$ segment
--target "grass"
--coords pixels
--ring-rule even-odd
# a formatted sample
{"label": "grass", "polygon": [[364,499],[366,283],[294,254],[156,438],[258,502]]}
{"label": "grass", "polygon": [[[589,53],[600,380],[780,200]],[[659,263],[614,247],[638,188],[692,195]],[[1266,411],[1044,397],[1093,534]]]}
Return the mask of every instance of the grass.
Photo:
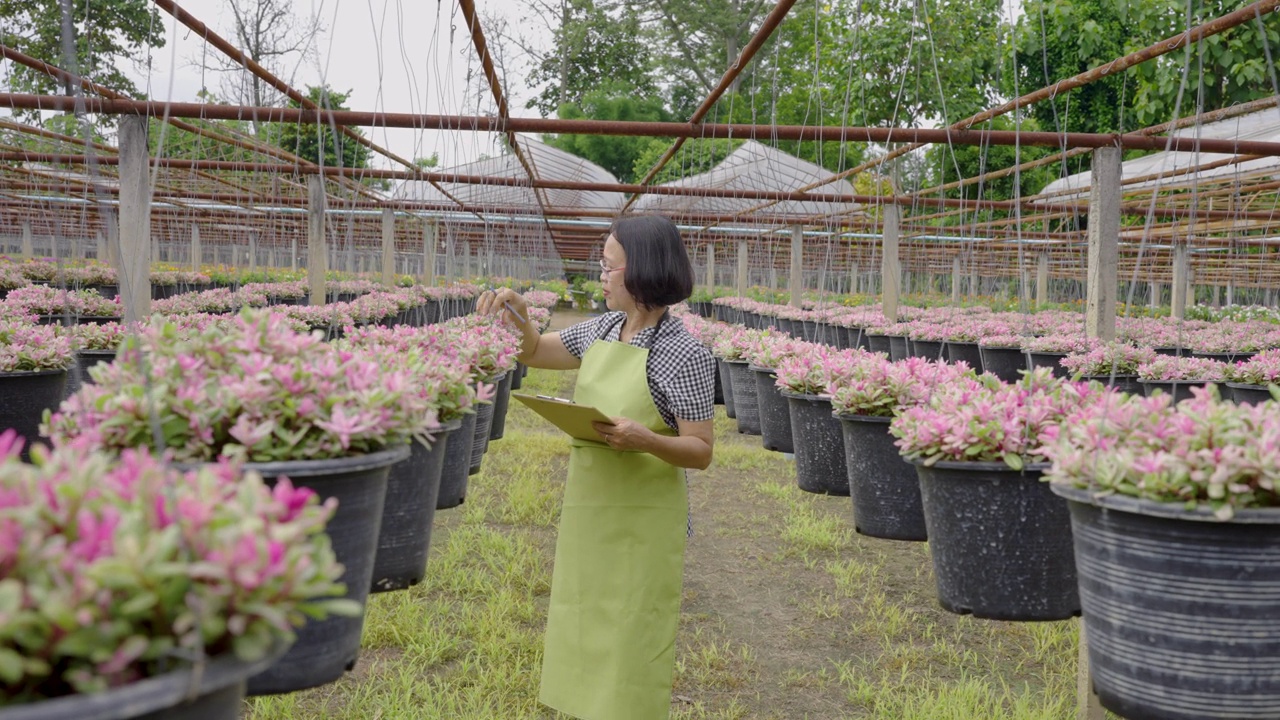
{"label": "grass", "polygon": [[[799,720],[803,718],[879,718],[898,720],[1066,720],[1075,716],[1076,623],[1001,623],[951,615],[937,606],[926,544],[875,540],[852,533],[850,499],[810,495],[796,489],[793,462],[761,449],[757,438],[741,437],[720,410],[716,421],[717,449],[712,469],[689,476],[696,534],[687,551],[686,588],[678,640],[672,717],[681,720]],[[494,442],[461,507],[438,513],[426,581],[408,591],[375,595],[369,602],[360,665],[339,682],[315,690],[246,702],[245,720],[282,720],[286,718],[551,720],[562,717],[536,703],[542,640],[568,443],[535,415],[513,402],[503,439]],[[573,374],[531,371],[521,392],[570,396]]]}

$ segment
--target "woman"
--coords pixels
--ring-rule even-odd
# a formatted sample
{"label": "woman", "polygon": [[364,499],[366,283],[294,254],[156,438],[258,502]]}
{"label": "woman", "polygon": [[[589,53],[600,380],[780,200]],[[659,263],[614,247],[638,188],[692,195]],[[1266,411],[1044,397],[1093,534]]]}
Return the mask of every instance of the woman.
{"label": "woman", "polygon": [[532,367],[579,370],[574,401],[601,409],[614,424],[596,423],[601,442],[573,441],[557,544],[544,652],[540,697],[542,703],[583,720],[648,720],[668,717],[674,664],[674,643],[679,614],[685,540],[690,528],[684,468],[706,469],[712,460],[715,360],[667,309],[688,298],[693,288],[693,270],[678,230],[668,218],[637,215],[616,221],[604,243],[601,276],[609,314],[545,336],[520,320],[528,316],[521,296],[508,288],[480,296],[478,311],[502,314],[524,331],[521,361]]}

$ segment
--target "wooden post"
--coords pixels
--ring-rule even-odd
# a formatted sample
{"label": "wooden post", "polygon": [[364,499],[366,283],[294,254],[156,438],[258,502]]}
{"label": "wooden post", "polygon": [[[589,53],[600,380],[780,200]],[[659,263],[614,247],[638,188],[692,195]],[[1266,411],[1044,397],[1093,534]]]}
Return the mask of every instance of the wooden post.
{"label": "wooden post", "polygon": [[882,208],[883,219],[881,283],[882,287],[882,313],[890,323],[897,322],[899,299],[901,284],[901,269],[899,258],[900,209],[898,205],[887,205]]}
{"label": "wooden post", "polygon": [[384,208],[382,214],[382,237],[381,280],[384,285],[393,286],[395,270],[394,266],[395,234],[395,212],[388,208]]}
{"label": "wooden post", "polygon": [[431,220],[424,224],[423,233],[423,257],[424,267],[421,281],[423,285],[430,286],[434,285],[435,281],[436,247],[437,248],[439,226],[437,221]]}
{"label": "wooden post", "polygon": [[199,272],[202,264],[202,249],[199,228],[197,224],[193,223],[191,229],[190,248],[191,246],[191,270],[194,272]]}
{"label": "wooden post", "polygon": [[740,238],[737,242],[737,263],[736,286],[736,294],[740,297],[745,297],[749,283],[749,252],[748,241],[744,238]]}
{"label": "wooden post", "polygon": [[952,265],[951,301],[954,306],[960,306],[961,266],[962,265],[960,255],[953,256]]}
{"label": "wooden post", "polygon": [[706,285],[709,291],[714,291],[716,283],[716,269],[715,248],[713,243],[706,244]]}
{"label": "wooden post", "polygon": [[22,233],[21,248],[21,254],[24,259],[29,260],[34,257],[33,236],[31,226],[29,222],[23,222],[21,228]]}
{"label": "wooden post", "polygon": [[150,272],[150,199],[148,143],[148,117],[124,115],[120,117],[118,132],[119,162],[119,261],[116,267],[119,285],[119,298],[123,308],[123,323],[144,322],[150,315],[151,291]]}
{"label": "wooden post", "polygon": [[325,223],[325,209],[326,199],[322,176],[310,175],[308,179],[308,273],[310,295],[309,300],[311,306],[325,305],[326,299],[326,276],[328,265],[328,253]]}
{"label": "wooden post", "polygon": [[1189,256],[1187,243],[1183,241],[1175,241],[1173,249],[1173,273],[1171,307],[1171,317],[1175,319],[1184,319],[1185,311],[1187,304],[1187,293],[1189,286]]}
{"label": "wooden post", "polygon": [[1103,147],[1093,150],[1088,225],[1088,261],[1086,299],[1086,336],[1108,342],[1115,340],[1117,279],[1118,271],[1118,236],[1120,224],[1121,178],[1121,150],[1116,147]]}
{"label": "wooden post", "polygon": [[803,267],[803,231],[801,226],[794,224],[791,228],[791,249],[789,282],[788,286],[790,293],[790,304],[795,307],[800,307],[803,299],[803,281],[802,277]]}
{"label": "wooden post", "polygon": [[1036,306],[1042,307],[1048,304],[1049,300],[1048,294],[1049,274],[1049,258],[1047,253],[1041,253],[1037,258]]}

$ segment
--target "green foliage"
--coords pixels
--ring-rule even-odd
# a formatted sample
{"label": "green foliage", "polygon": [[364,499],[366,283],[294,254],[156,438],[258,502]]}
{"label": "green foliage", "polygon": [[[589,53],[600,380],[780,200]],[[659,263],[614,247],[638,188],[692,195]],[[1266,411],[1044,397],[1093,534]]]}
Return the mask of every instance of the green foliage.
{"label": "green foliage", "polygon": [[[165,44],[164,27],[158,10],[147,0],[77,0],[72,3],[71,44],[76,50],[74,69],[98,83],[133,97],[141,97],[138,89],[121,68],[128,60],[146,61],[152,49],[161,47]],[[0,43],[62,68],[71,70],[69,59],[65,57],[62,33],[62,3],[51,0],[0,0]],[[21,93],[73,95],[76,88],[38,71],[13,63],[9,68],[10,91]],[[35,111],[15,111],[19,117],[35,120],[40,114]],[[99,124],[115,125],[110,116],[100,116]]]}
{"label": "green foliage", "polygon": [[[681,148],[654,178],[651,184],[659,184],[709,171],[722,161],[742,144],[742,140],[720,139],[692,139],[683,144]],[[637,182],[652,168],[669,148],[673,142],[668,138],[648,138],[634,162],[633,176]]]}
{"label": "green foliage", "polygon": [[[653,138],[610,136],[573,135],[558,135],[545,138],[549,145],[587,159],[603,167],[624,183],[632,182],[643,175],[649,166],[636,170],[637,158],[656,142]],[[659,98],[637,96],[633,89],[619,84],[611,84],[587,93],[580,102],[563,104],[559,109],[559,117],[565,119],[585,119],[628,121],[667,121],[671,119]]]}
{"label": "green foliage", "polygon": [[[368,167],[370,152],[368,148],[358,143],[330,124],[300,124],[281,124],[278,136],[272,139],[278,146],[309,161],[329,167],[364,168]],[[347,110],[346,102],[351,92],[336,93],[326,85],[321,87],[307,86],[307,96],[321,108],[331,110]],[[290,100],[289,107],[300,108],[300,103]],[[362,134],[360,130],[355,129],[356,134]]]}
{"label": "green foliage", "polygon": [[554,18],[554,40],[557,52],[546,55],[533,65],[528,82],[531,87],[543,86],[543,90],[527,104],[547,115],[555,114],[564,104],[591,105],[586,97],[604,85],[622,88],[625,93],[633,91],[642,96],[655,95],[656,87],[650,74],[650,47],[642,38],[637,15],[624,4],[590,0],[563,0],[561,16]]}

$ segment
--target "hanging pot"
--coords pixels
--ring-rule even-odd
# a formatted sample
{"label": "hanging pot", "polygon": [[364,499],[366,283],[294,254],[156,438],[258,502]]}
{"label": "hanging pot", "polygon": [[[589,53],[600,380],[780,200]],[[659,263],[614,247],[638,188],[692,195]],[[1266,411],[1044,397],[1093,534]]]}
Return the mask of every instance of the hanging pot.
{"label": "hanging pot", "polygon": [[506,417],[509,406],[510,394],[516,373],[512,370],[504,373],[501,380],[498,384],[494,401],[493,418],[489,434],[489,440],[501,439],[504,435]]}
{"label": "hanging pot", "polygon": [[[347,589],[344,597],[364,606],[371,582],[390,468],[411,455],[407,445],[369,454],[328,460],[312,460],[246,464],[245,469],[259,472],[268,482],[284,475],[296,486],[312,489],[323,503],[331,498],[338,500],[337,510],[325,527],[337,559],[344,569],[341,581]],[[363,621],[361,617],[334,617],[309,622],[298,631],[296,643],[276,664],[249,679],[248,694],[259,695],[292,692],[333,682],[354,666],[359,650]]]}
{"label": "hanging pot", "polygon": [[916,464],[940,605],[951,612],[998,620],[1061,620],[1080,614],[1069,514],[1064,500],[1054,495],[1041,479],[1044,464],[1016,472],[1001,462],[943,462],[928,466]]}
{"label": "hanging pot", "polygon": [[473,412],[464,415],[461,419],[461,424],[452,437],[457,440],[446,444],[444,464],[442,469],[440,489],[437,502],[437,509],[447,509],[455,507],[464,502],[467,489],[473,446],[473,440],[477,421],[477,413]]}
{"label": "hanging pot", "polygon": [[840,496],[848,496],[850,491],[840,422],[833,416],[830,399],[823,396],[799,394],[781,390],[789,405],[796,465],[797,484],[800,489],[812,493]]}
{"label": "hanging pot", "polygon": [[756,389],[763,447],[767,450],[785,453],[794,453],[789,406],[776,384],[776,370],[749,365]]}
{"label": "hanging pot", "polygon": [[945,359],[944,348],[945,343],[941,341],[911,340],[912,354],[916,357],[932,361],[936,361]]}
{"label": "hanging pot", "polygon": [[979,345],[979,350],[981,361],[982,372],[993,375],[1005,382],[1013,383],[1021,379],[1021,372],[1028,369],[1028,357],[1021,348],[1008,347],[984,346]]}
{"label": "hanging pot", "polygon": [[1141,381],[1144,396],[1153,396],[1157,390],[1172,396],[1175,403],[1192,398],[1191,388],[1203,387],[1207,384],[1202,381]]}
{"label": "hanging pot", "polygon": [[1055,484],[1051,490],[1069,501],[1092,682],[1103,706],[1131,720],[1186,720],[1205,718],[1280,718],[1280,674],[1275,670],[1280,646],[1280,508],[1237,510],[1231,521],[1217,521],[1207,509],[1188,510],[1180,503],[1163,503],[1120,495],[1097,497],[1086,490]]}
{"label": "hanging pot", "polygon": [[903,360],[911,356],[909,341],[906,336],[894,335],[889,335],[889,357],[892,362]]}
{"label": "hanging pot", "polygon": [[[476,410],[476,424],[472,438],[470,465],[468,469],[468,475],[474,475],[480,472],[484,455],[487,450],[494,416],[495,402],[478,403]],[[502,379],[496,378],[485,384],[497,384]]]}
{"label": "hanging pot", "polygon": [[856,532],[867,536],[895,540],[923,541],[928,539],[917,475],[914,467],[903,460],[889,431],[892,418],[842,414],[837,416],[842,429],[846,464]]}
{"label": "hanging pot", "polygon": [[1095,375],[1091,376],[1082,376],[1083,380],[1096,381],[1117,391],[1139,396],[1143,394],[1143,386],[1136,375]]}
{"label": "hanging pot", "polygon": [[734,405],[739,433],[757,436],[761,434],[758,400],[755,381],[746,361],[732,361],[726,360],[732,379],[732,391],[734,395]]}
{"label": "hanging pot", "polygon": [[1176,357],[1189,356],[1190,352],[1187,348],[1171,347],[1158,347],[1153,349],[1157,354]]}
{"label": "hanging pot", "polygon": [[1196,358],[1211,359],[1229,363],[1233,363],[1246,361],[1252,358],[1257,353],[1250,351],[1240,351],[1238,352],[1215,353],[1211,352],[1192,352],[1191,356]]}
{"label": "hanging pot", "polygon": [[891,356],[891,340],[889,336],[869,333],[864,330],[862,336],[866,343],[867,348],[870,352],[881,353]]}
{"label": "hanging pot", "polygon": [[1070,371],[1061,365],[1060,361],[1066,357],[1067,353],[1050,352],[1035,352],[1027,351],[1029,366],[1032,369],[1043,367],[1050,368],[1054,377],[1065,379],[1069,379],[1071,375]]}
{"label": "hanging pot", "polygon": [[243,661],[229,653],[208,659],[198,667],[187,667],[98,692],[72,695],[0,708],[0,720],[238,720],[243,709],[247,678],[273,665],[286,653],[288,643],[278,643],[264,658],[251,662]]}
{"label": "hanging pot", "polygon": [[85,384],[92,384],[93,380],[89,373],[90,369],[99,364],[114,362],[116,350],[81,350],[76,352],[75,363],[68,372],[64,398],[68,398],[75,394]]}
{"label": "hanging pot", "polygon": [[1267,385],[1257,385],[1227,382],[1226,386],[1230,391],[1230,398],[1239,404],[1256,405],[1273,399]]}
{"label": "hanging pot", "polygon": [[0,432],[11,428],[26,441],[20,455],[23,461],[28,461],[31,444],[40,439],[39,428],[45,410],[55,410],[65,397],[65,389],[69,370],[46,370],[29,372],[0,373]]}
{"label": "hanging pot", "polygon": [[982,354],[976,342],[965,342],[948,340],[945,346],[945,354],[948,361],[952,363],[965,362],[975,373],[984,373],[984,368]]}
{"label": "hanging pot", "polygon": [[510,389],[512,390],[521,389],[524,377],[527,373],[527,367],[517,361],[515,372],[511,373],[511,382]]}
{"label": "hanging pot", "polygon": [[409,457],[393,466],[390,471],[371,584],[371,593],[403,589],[419,583],[424,578],[434,518],[437,507],[444,461],[449,440],[462,425],[462,421],[455,418],[434,434],[434,441],[430,447],[414,441]]}
{"label": "hanging pot", "polygon": [[717,375],[721,382],[723,389],[723,396],[726,416],[731,419],[736,419],[736,410],[734,400],[732,381],[732,374],[726,362],[722,359],[716,357],[717,367]]}

